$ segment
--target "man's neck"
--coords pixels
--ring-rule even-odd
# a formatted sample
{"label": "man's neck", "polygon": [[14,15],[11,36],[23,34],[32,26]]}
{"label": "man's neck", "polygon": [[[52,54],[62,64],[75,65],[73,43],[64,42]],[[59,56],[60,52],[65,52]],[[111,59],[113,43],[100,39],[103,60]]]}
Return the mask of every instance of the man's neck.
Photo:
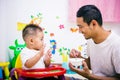
{"label": "man's neck", "polygon": [[103,29],[100,29],[97,33],[96,35],[93,39],[93,41],[97,44],[98,44],[104,41],[105,39],[106,41],[106,39],[109,35],[111,32],[112,31],[107,31]]}

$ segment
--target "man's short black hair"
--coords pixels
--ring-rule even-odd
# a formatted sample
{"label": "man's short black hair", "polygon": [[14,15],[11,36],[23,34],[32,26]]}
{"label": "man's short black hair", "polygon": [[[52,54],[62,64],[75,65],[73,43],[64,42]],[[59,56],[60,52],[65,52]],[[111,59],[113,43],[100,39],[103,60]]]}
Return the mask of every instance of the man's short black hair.
{"label": "man's short black hair", "polygon": [[82,17],[84,21],[85,22],[89,25],[90,24],[92,20],[96,20],[101,27],[103,22],[102,20],[102,16],[100,11],[96,6],[92,5],[84,5],[86,6],[82,6],[77,12],[77,17]]}
{"label": "man's short black hair", "polygon": [[22,33],[22,36],[24,40],[28,37],[26,36],[35,35],[36,35],[37,31],[41,31],[42,32],[43,31],[41,27],[37,25],[33,24],[30,24],[26,25],[27,26],[23,29]]}

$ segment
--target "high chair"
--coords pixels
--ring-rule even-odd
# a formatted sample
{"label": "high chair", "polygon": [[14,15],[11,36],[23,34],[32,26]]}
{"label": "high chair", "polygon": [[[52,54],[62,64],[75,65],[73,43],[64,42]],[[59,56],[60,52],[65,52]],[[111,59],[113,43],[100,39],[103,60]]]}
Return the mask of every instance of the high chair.
{"label": "high chair", "polygon": [[20,54],[19,54],[16,60],[15,66],[16,67],[12,69],[10,73],[10,76],[12,80],[26,80],[26,78],[38,78],[36,79],[41,78],[39,79],[46,77],[58,76],[58,79],[61,80],[65,80],[64,73],[66,73],[66,70],[65,69],[61,67],[56,65],[57,66],[51,66],[48,68],[46,68],[42,69],[44,68],[40,69],[42,68],[39,69],[25,70],[22,69],[22,63],[20,58]]}

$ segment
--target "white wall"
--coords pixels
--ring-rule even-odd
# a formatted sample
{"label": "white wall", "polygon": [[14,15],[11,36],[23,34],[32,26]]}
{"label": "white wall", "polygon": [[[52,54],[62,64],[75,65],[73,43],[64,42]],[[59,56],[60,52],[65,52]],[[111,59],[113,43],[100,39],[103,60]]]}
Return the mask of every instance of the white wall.
{"label": "white wall", "polygon": [[112,30],[120,36],[120,23],[112,23],[108,22],[110,23],[104,23],[103,27],[108,30]]}
{"label": "white wall", "polygon": [[[29,23],[31,19],[30,16],[32,15],[36,16],[39,12],[43,14],[43,19],[41,24],[39,25],[45,28],[49,33],[51,32],[55,33],[55,37],[52,37],[52,38],[48,35],[49,34],[45,35],[45,40],[49,48],[49,40],[51,39],[55,39],[57,42],[57,47],[76,48],[77,48],[77,46],[85,43],[86,42],[82,35],[77,33],[72,33],[70,32],[70,28],[76,26],[75,24],[69,23],[67,18],[68,14],[68,0],[51,0],[53,1],[45,0],[0,0],[0,23],[1,27],[0,32],[0,40],[1,38],[0,45],[0,62],[3,61],[8,61],[11,56],[14,53],[10,51],[8,47],[11,45],[14,45],[14,40],[17,39],[18,39],[19,43],[23,43],[23,41],[21,35],[21,31],[17,31],[17,22]],[[104,25],[107,26],[111,26],[106,28],[111,28],[116,30],[118,34],[120,31],[120,24],[116,24],[108,23]],[[65,29],[60,29],[57,27],[61,24],[64,24]],[[56,19],[56,15],[57,16],[61,17],[58,19]]]}
{"label": "white wall", "polygon": [[[0,61],[8,61],[11,56],[13,57],[13,51],[12,51],[8,48],[10,45],[14,45],[15,38],[16,39],[18,39],[18,42],[22,44],[23,42],[21,35],[21,31],[18,31],[17,28],[17,22],[29,23],[31,19],[30,16],[32,15],[36,16],[39,12],[43,14],[42,16],[43,18],[42,23],[39,25],[45,28],[48,32],[49,33],[54,33],[55,35],[54,37],[50,37],[49,34],[45,35],[46,42],[48,45],[48,47],[50,47],[49,42],[50,39],[55,39],[57,42],[57,47],[60,48],[60,47],[64,47],[68,48],[77,47],[78,45],[77,43],[79,42],[81,44],[85,43],[84,39],[82,35],[77,35],[77,33],[71,33],[70,30],[71,27],[75,27],[73,26],[71,26],[68,22],[67,17],[68,7],[68,3],[67,5],[68,0],[54,0],[50,1],[46,0],[12,0],[0,0],[0,21],[1,25],[0,34],[1,34],[0,39],[1,39],[0,44],[1,44],[0,49]],[[63,24],[65,28],[63,29],[59,29],[58,25]],[[59,19],[56,19],[56,16],[59,16]],[[81,39],[81,41],[78,40]],[[77,46],[75,45],[77,44]]]}
{"label": "white wall", "polygon": [[[6,37],[6,22],[5,24],[6,20],[4,19],[4,15],[7,13],[3,13],[7,10],[2,9],[7,7],[5,5],[3,1],[3,4],[1,0],[0,1],[0,26],[1,24],[0,28],[1,26],[0,33],[0,61],[4,61],[6,57],[6,41],[5,43]],[[2,7],[2,5],[3,5],[3,6]]]}

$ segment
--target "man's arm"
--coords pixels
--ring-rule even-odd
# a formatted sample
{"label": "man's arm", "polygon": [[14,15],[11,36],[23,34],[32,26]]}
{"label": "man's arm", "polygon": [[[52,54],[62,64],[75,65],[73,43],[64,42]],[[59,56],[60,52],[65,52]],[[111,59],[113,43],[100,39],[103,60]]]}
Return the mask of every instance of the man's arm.
{"label": "man's arm", "polygon": [[[120,80],[120,78],[118,77],[107,77],[99,76],[91,74],[87,77],[87,78],[91,80]],[[119,75],[120,77],[120,74]]]}
{"label": "man's arm", "polygon": [[117,76],[110,77],[98,76],[91,73],[90,72],[88,67],[85,61],[83,61],[83,70],[78,69],[73,67],[72,64],[69,64],[71,70],[76,72],[80,75],[82,75],[82,76],[91,80],[119,80],[119,78],[120,74],[115,75]]}
{"label": "man's arm", "polygon": [[[92,74],[87,74],[82,72],[78,70],[76,70],[76,72],[84,77],[88,78],[90,80],[120,80],[120,78],[116,77],[107,77],[99,76]],[[120,75],[119,74],[119,76],[120,76]]]}

